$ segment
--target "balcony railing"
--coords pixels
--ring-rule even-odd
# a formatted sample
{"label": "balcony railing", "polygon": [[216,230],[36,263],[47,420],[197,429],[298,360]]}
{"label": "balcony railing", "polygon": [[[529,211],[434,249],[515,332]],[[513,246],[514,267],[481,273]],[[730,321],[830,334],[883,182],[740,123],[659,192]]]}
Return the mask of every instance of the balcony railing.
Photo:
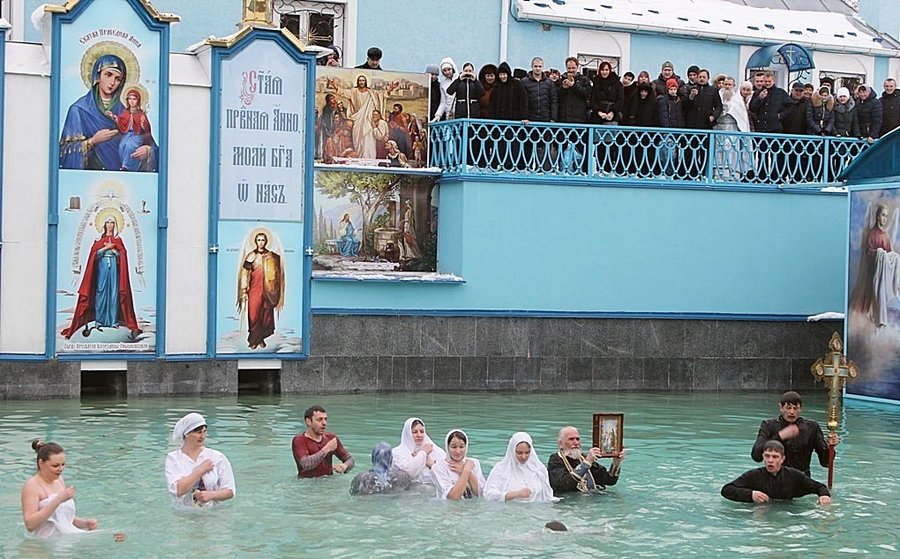
{"label": "balcony railing", "polygon": [[841,171],[870,144],[865,140],[849,138],[658,128],[643,129],[629,127],[486,120],[458,119],[430,125],[430,163],[447,173],[469,176],[545,176],[560,180],[594,180],[637,179],[643,182],[682,183],[706,185],[736,185],[797,186],[833,183]]}

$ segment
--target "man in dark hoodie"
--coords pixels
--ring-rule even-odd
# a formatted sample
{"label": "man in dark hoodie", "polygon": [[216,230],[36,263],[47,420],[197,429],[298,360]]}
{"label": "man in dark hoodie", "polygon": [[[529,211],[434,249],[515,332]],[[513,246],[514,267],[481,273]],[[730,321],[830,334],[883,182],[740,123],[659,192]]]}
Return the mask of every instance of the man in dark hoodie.
{"label": "man in dark hoodie", "polygon": [[887,78],[884,82],[884,90],[880,99],[882,106],[882,135],[886,134],[900,126],[900,94],[897,93],[896,82],[893,78]]}
{"label": "man in dark hoodie", "polygon": [[878,99],[875,90],[866,85],[862,84],[857,87],[856,95],[858,102],[857,109],[860,137],[868,139],[870,143],[881,137],[882,119],[883,117],[881,100]]}
{"label": "man in dark hoodie", "polygon": [[[510,66],[505,61],[498,66],[496,84],[492,90],[489,106],[491,117],[498,120],[523,121],[527,119],[527,95],[524,88],[518,79],[514,79]],[[504,140],[498,143],[498,157],[501,167],[508,170],[524,166],[524,162],[518,161],[521,150],[520,143],[515,139],[516,129],[511,125],[504,128]],[[506,147],[511,144],[510,150]]]}

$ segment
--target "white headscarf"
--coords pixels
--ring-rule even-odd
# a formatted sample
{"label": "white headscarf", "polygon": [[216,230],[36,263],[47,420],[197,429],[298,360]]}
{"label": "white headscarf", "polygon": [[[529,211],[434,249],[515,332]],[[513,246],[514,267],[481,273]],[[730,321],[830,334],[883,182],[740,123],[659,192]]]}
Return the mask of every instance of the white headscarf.
{"label": "white headscarf", "polygon": [[[529,434],[524,432],[517,432],[510,438],[505,456],[491,471],[484,490],[485,498],[495,501],[503,502],[507,492],[517,490],[527,486],[532,493],[525,501],[557,501],[549,482],[548,471],[539,459]],[[516,446],[523,442],[527,443],[531,448],[531,452],[525,464],[521,464],[516,455]]]}
{"label": "white headscarf", "polygon": [[[433,443],[432,439],[426,433],[421,445],[416,445],[412,433],[413,424],[417,421],[421,423],[424,430],[424,423],[420,418],[410,417],[405,421],[401,434],[401,440],[400,445],[392,449],[393,461],[394,465],[410,474],[414,481],[421,483],[434,484],[431,473],[426,466],[427,456],[422,452],[422,447],[427,444],[432,444],[431,458],[435,462],[446,459],[446,454],[443,449]],[[412,456],[412,452],[416,452],[416,457]]]}
{"label": "white headscarf", "polygon": [[207,424],[203,416],[198,413],[193,412],[184,416],[178,421],[173,429],[171,441],[181,443],[187,433],[197,428]]}
{"label": "white headscarf", "polygon": [[468,437],[465,432],[460,429],[451,429],[445,437],[445,443],[446,457],[440,460],[436,460],[432,470],[438,490],[439,498],[446,499],[449,492],[459,479],[460,475],[449,469],[450,458],[449,455],[449,444],[451,435],[455,433],[461,433],[466,442],[466,455],[463,456],[463,460],[470,460],[473,464],[472,473],[475,475],[478,482],[479,492],[483,493],[486,482],[484,478],[481,466],[479,460],[467,456],[468,448]]}

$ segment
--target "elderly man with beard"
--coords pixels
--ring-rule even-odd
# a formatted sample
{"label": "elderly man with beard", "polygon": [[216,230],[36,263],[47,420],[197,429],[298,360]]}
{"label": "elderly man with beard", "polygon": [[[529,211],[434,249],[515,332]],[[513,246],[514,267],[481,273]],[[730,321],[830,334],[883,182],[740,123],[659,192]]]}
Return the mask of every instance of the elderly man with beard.
{"label": "elderly man with beard", "polygon": [[548,471],[550,484],[556,496],[571,492],[593,493],[601,490],[610,485],[615,485],[619,479],[620,465],[625,456],[625,450],[621,451],[613,460],[609,471],[597,461],[601,454],[601,450],[595,447],[591,448],[586,454],[582,453],[581,439],[578,430],[571,425],[560,429],[558,440],[558,453],[551,455],[548,461]]}

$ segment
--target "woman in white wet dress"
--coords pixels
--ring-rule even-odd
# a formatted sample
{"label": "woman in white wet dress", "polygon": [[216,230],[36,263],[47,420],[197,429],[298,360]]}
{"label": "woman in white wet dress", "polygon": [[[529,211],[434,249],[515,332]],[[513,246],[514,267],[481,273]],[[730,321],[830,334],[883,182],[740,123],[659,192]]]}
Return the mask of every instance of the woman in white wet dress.
{"label": "woman in white wet dress", "polygon": [[62,477],[66,464],[66,457],[63,449],[60,445],[51,442],[45,443],[36,438],[31,444],[37,455],[37,473],[25,483],[21,494],[22,512],[26,530],[34,536],[40,538],[49,538],[96,529],[98,525],[97,520],[77,517],[74,500],[75,486],[67,487]]}

